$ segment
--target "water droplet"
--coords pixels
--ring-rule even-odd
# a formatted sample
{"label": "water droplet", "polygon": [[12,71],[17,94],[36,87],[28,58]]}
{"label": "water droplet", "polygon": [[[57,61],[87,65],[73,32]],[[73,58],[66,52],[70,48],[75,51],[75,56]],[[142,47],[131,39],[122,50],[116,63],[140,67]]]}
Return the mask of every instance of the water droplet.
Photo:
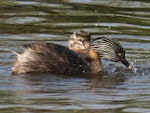
{"label": "water droplet", "polygon": [[96,28],[98,25],[99,24],[95,24]]}
{"label": "water droplet", "polygon": [[137,68],[134,68],[133,71],[135,74],[137,72]]}
{"label": "water droplet", "polygon": [[84,67],[81,65],[79,65],[79,67]]}
{"label": "water droplet", "polygon": [[145,74],[143,71],[142,75],[144,76]]}
{"label": "water droplet", "polygon": [[116,70],[116,68],[112,68],[111,72],[114,73]]}

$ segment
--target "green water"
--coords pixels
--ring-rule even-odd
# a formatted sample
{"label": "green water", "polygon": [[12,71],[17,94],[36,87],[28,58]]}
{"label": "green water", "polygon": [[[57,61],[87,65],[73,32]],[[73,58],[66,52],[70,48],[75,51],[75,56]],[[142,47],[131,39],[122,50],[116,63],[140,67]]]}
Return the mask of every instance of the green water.
{"label": "green water", "polygon": [[[0,0],[0,113],[41,113],[45,112],[50,113],[150,113],[150,0]],[[108,61],[103,61],[105,72],[99,73],[96,75],[91,75],[88,77],[78,77],[62,75],[44,74],[30,74],[19,76],[11,76],[11,69],[15,60],[15,56],[7,50],[21,50],[21,45],[28,43],[40,41],[56,43],[67,46],[67,39],[76,29],[81,29],[90,33],[93,39],[99,36],[107,36],[119,40],[120,42],[126,50],[126,56],[129,62],[134,66],[134,70],[130,71],[121,64]]]}

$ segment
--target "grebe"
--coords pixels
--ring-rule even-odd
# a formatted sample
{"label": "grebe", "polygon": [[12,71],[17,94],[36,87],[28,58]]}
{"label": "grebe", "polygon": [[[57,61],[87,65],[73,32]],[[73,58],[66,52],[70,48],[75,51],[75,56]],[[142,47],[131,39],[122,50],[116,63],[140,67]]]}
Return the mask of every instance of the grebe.
{"label": "grebe", "polygon": [[68,46],[70,50],[72,50],[81,55],[85,58],[88,54],[89,47],[91,46],[91,38],[90,34],[84,31],[80,30],[79,30],[75,32],[69,37],[68,42]]}
{"label": "grebe", "polygon": [[77,31],[72,34],[74,35],[71,35],[68,42],[69,42],[68,45],[69,49],[73,50],[74,51],[82,56],[86,59],[88,58],[86,58],[88,54],[87,55],[87,51],[86,47],[87,49],[90,45],[90,48],[94,50],[95,52],[99,53],[100,58],[107,60],[110,60],[116,62],[120,62],[122,63],[127,67],[132,70],[133,67],[130,64],[126,59],[125,56],[125,51],[124,49],[118,41],[110,38],[104,37],[99,37],[93,40],[91,40],[90,34],[84,31],[80,30]]}
{"label": "grebe", "polygon": [[[109,49],[103,48],[99,45],[103,39],[99,38],[96,39],[92,41],[89,34],[83,31],[80,30],[73,33],[69,39],[69,48],[68,48],[64,46],[53,43],[34,43],[26,44],[22,47],[24,47],[24,51],[22,53],[12,52],[17,55],[17,59],[12,69],[13,70],[13,74],[18,74],[36,72],[47,72],[59,74],[72,74],[91,73],[96,73],[103,70],[103,68],[100,57],[105,58],[107,56],[104,51],[101,51],[101,49],[105,49]],[[109,47],[106,42],[106,45],[110,48],[114,46],[116,46],[117,45],[113,44]],[[109,43],[114,43],[111,39]],[[121,45],[118,45],[117,48],[120,48]],[[108,58],[113,58],[112,55]],[[111,51],[114,51],[114,49],[111,49]],[[103,53],[101,55],[100,52],[102,52]],[[115,49],[115,51],[119,50]],[[120,60],[119,58],[118,61]]]}
{"label": "grebe", "polygon": [[13,74],[17,74],[33,72],[47,72],[63,74],[70,74],[89,73],[96,73],[102,70],[102,66],[100,58],[99,53],[98,53],[90,47],[90,43],[88,47],[85,47],[84,40],[83,41],[79,40],[81,41],[76,41],[76,44],[79,45],[77,49],[79,51],[86,51],[86,54],[89,60],[88,62],[84,57],[83,57],[79,54],[68,48],[64,46],[52,43],[36,43],[26,44],[22,47],[24,47],[24,51],[22,53],[12,52],[15,53],[17,55],[17,59],[12,69],[13,70]]}

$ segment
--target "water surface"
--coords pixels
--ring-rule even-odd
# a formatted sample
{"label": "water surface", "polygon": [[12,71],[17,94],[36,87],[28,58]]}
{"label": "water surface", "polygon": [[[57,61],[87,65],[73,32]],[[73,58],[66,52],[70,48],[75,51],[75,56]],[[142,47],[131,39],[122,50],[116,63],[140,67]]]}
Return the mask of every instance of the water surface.
{"label": "water surface", "polygon": [[[150,31],[150,0],[72,0],[5,0],[0,2],[0,111],[10,113],[14,112],[19,113],[41,113],[45,112],[52,113],[95,113],[150,113]],[[134,67],[134,71],[130,71],[121,64],[108,61],[103,61],[105,71],[100,73],[86,76],[82,76],[76,75],[77,76],[57,75],[48,73],[46,74],[28,74],[17,76],[12,76],[12,72],[11,69],[15,60],[15,56],[8,50],[14,50],[18,51],[21,50],[21,45],[28,43],[40,41],[57,43],[62,45],[67,46],[67,40],[71,33],[78,29],[82,29],[90,33],[93,39],[99,36],[107,36],[119,40],[120,42],[126,50],[126,55],[128,60]]]}

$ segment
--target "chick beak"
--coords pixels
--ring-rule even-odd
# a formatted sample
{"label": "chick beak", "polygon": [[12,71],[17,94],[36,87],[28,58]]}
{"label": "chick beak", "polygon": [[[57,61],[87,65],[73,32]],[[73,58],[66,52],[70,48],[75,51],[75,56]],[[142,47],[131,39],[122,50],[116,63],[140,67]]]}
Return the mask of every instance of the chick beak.
{"label": "chick beak", "polygon": [[90,46],[90,42],[88,41],[82,41],[83,45],[85,48],[89,48]]}

